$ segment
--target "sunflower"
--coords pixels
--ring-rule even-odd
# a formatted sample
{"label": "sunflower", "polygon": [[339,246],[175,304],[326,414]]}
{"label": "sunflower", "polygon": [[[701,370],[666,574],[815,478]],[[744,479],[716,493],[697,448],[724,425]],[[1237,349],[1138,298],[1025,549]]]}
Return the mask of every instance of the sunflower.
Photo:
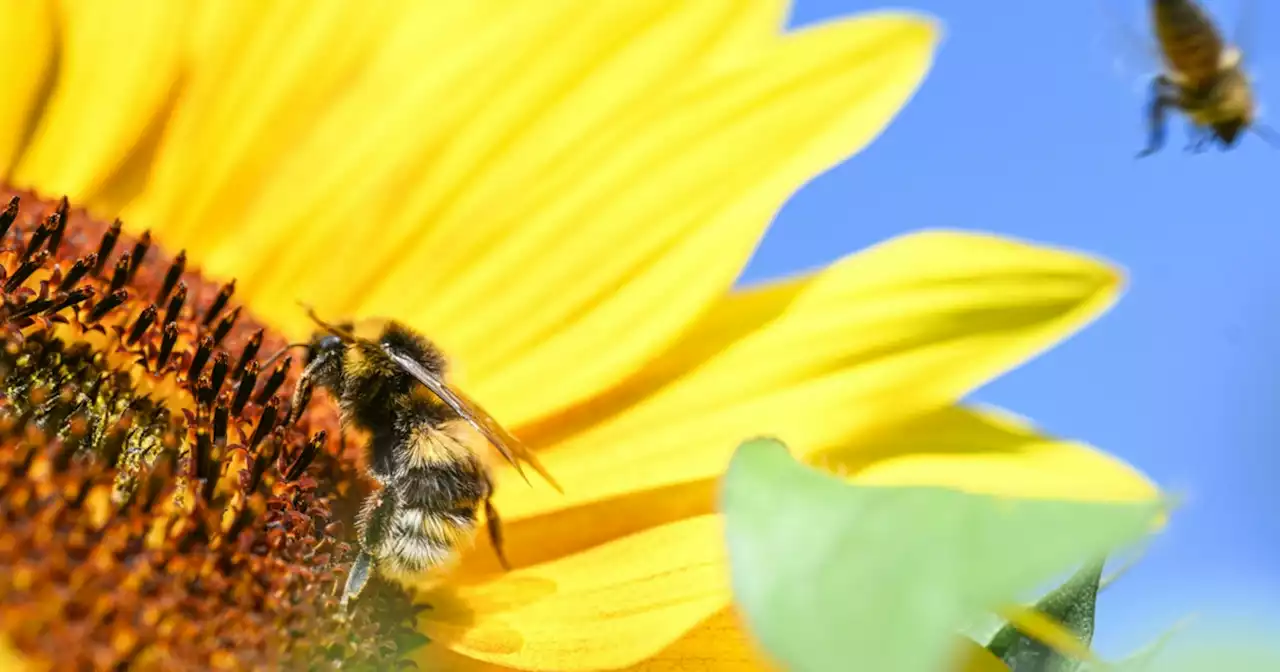
{"label": "sunflower", "polygon": [[[36,664],[222,669],[383,665],[414,657],[428,669],[727,669],[759,666],[732,613],[712,489],[739,438],[778,433],[810,461],[868,481],[948,483],[984,491],[1100,499],[1150,498],[1153,487],[1132,469],[1083,445],[1049,439],[995,411],[956,406],[963,394],[1089,322],[1116,298],[1121,277],[1104,261],[989,235],[936,231],[905,235],[810,274],[738,291],[732,285],[777,209],[803,182],[871,142],[922,81],[939,32],[927,17],[872,13],[784,33],[786,3],[756,0],[587,2],[493,0],[469,3],[137,2],[0,0],[8,57],[0,62],[0,250],[4,348],[0,353],[0,628],[15,651]],[[466,552],[457,571],[417,592],[375,581],[345,624],[334,625],[335,595],[352,560],[354,508],[369,487],[324,395],[295,410],[288,399],[297,368],[266,356],[310,330],[299,299],[332,316],[392,315],[430,335],[457,364],[459,383],[539,452],[565,493],[497,472],[512,571],[501,571],[487,545]]]}

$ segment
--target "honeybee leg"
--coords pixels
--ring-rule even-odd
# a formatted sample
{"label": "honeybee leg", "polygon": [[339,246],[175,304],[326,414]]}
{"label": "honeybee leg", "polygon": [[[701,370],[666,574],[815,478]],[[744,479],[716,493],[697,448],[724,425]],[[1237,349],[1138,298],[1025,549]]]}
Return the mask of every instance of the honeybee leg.
{"label": "honeybee leg", "polygon": [[350,602],[358,597],[371,576],[376,565],[373,553],[383,541],[388,525],[391,521],[395,502],[395,497],[382,489],[372,493],[366,500],[358,517],[357,523],[360,531],[360,543],[361,549],[351,567],[339,605],[339,615],[345,616]]}
{"label": "honeybee leg", "polygon": [[1164,144],[1166,128],[1166,111],[1171,107],[1175,107],[1178,103],[1178,96],[1171,82],[1165,76],[1161,75],[1153,79],[1151,93],[1151,97],[1148,109],[1148,146],[1138,154],[1137,158],[1148,156],[1159,150]]}
{"label": "honeybee leg", "polygon": [[499,562],[503,569],[509,571],[511,568],[503,549],[503,540],[500,517],[492,503],[491,499],[486,498],[485,503],[485,513],[489,536],[496,555]]}

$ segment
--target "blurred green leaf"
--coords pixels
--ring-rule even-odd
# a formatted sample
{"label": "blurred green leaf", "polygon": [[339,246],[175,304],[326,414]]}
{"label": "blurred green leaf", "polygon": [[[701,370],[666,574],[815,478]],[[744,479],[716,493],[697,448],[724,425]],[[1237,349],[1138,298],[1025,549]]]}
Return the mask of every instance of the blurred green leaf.
{"label": "blurred green leaf", "polygon": [[1146,535],[1162,510],[1161,504],[1112,504],[1005,499],[926,487],[856,487],[797,463],[776,439],[756,439],[739,446],[723,482],[721,505],[724,511],[734,593],[751,631],[762,645],[788,669],[800,672],[851,669],[936,672],[951,654],[957,628],[995,606],[1014,602],[1015,596],[1072,567]]}
{"label": "blurred green leaf", "polygon": [[968,619],[957,629],[961,634],[979,642],[990,642],[995,636],[1008,622],[1001,615],[992,612],[983,612]]}
{"label": "blurred green leaf", "polygon": [[[1091,643],[1094,627],[1096,602],[1104,561],[1100,560],[1087,565],[1036,603],[1035,609],[1057,621],[1071,632],[1086,646]],[[1007,624],[990,641],[987,648],[996,655],[1014,672],[1075,672],[1081,663],[1059,653],[1040,641],[1025,634],[1012,624]]]}

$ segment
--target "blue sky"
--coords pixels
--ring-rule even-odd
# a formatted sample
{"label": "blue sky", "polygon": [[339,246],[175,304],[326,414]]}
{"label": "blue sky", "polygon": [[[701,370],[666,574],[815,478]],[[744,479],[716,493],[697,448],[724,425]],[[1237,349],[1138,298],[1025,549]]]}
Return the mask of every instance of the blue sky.
{"label": "blue sky", "polygon": [[[927,226],[977,229],[1093,252],[1123,264],[1130,272],[1129,291],[1111,313],[1055,350],[978,391],[972,399],[1011,408],[1058,435],[1082,439],[1125,458],[1186,499],[1167,532],[1153,544],[1144,562],[1101,599],[1097,645],[1104,654],[1126,653],[1189,613],[1205,621],[1229,617],[1280,623],[1280,492],[1271,488],[1280,475],[1280,190],[1275,184],[1280,152],[1251,135],[1232,153],[1185,154],[1182,120],[1173,120],[1165,152],[1138,162],[1133,156],[1144,145],[1142,64],[1130,58],[1126,70],[1114,66],[1127,53],[1116,18],[1127,18],[1132,34],[1147,35],[1143,0],[978,3],[955,0],[914,0],[903,5],[941,18],[947,31],[934,69],[903,113],[870,148],[806,186],[784,209],[746,273],[747,282],[820,265],[890,236]],[[1267,37],[1280,34],[1280,12],[1256,12],[1251,41],[1264,103],[1280,104],[1280,44],[1267,45]],[[881,7],[867,0],[797,0],[792,22],[801,25],[842,14]],[[1230,32],[1242,0],[1206,0]]]}

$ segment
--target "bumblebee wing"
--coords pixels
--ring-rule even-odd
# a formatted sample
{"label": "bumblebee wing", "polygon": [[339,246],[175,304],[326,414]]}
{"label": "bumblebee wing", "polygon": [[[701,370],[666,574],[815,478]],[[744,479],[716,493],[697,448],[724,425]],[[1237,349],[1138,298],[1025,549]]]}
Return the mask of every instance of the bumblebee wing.
{"label": "bumblebee wing", "polygon": [[535,455],[517,438],[510,433],[476,402],[460,390],[450,385],[439,377],[434,375],[413,358],[384,345],[382,349],[394,362],[420,382],[484,436],[518,471],[527,480],[519,461],[526,462],[557,490],[562,492],[560,486],[538,461]]}
{"label": "bumblebee wing", "polygon": [[473,426],[477,428],[522,475],[519,464],[520,460],[527,463],[546,481],[559,492],[563,492],[562,488],[540,462],[535,454],[520,440],[509,432],[475,401],[458,388],[451,386],[446,381],[438,381],[444,391],[444,395],[432,388],[433,393],[438,395]]}

